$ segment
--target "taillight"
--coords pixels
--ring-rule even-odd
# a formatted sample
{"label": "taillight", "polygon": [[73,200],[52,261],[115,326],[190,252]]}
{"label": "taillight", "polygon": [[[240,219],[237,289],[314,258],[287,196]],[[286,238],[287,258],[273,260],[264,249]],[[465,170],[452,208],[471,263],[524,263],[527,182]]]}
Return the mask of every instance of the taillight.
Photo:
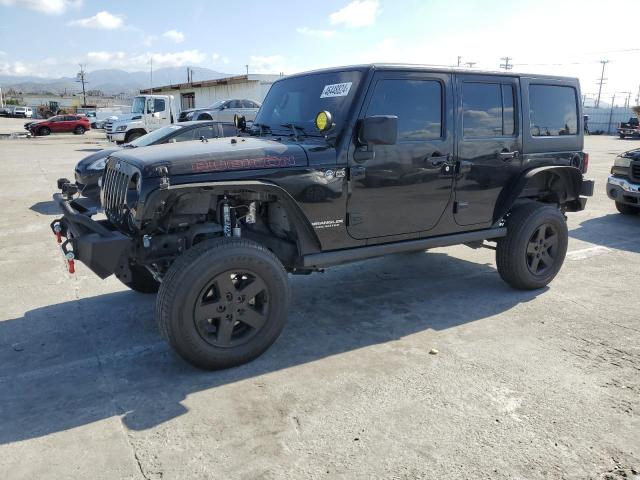
{"label": "taillight", "polygon": [[589,154],[585,152],[583,156],[583,174],[587,172],[589,164]]}

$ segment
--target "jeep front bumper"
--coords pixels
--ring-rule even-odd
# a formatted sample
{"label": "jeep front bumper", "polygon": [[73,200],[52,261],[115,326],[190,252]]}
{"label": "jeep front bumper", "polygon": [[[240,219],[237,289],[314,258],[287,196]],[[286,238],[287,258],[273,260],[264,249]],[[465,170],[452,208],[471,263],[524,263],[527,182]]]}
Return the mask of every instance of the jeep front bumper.
{"label": "jeep front bumper", "polygon": [[69,271],[73,274],[73,261],[78,260],[82,262],[101,278],[105,278],[119,270],[127,267],[129,255],[133,247],[133,240],[115,229],[107,220],[94,221],[91,217],[96,212],[57,192],[53,198],[63,212],[63,216],[53,221],[50,226],[53,232],[61,246],[62,251],[69,264]]}
{"label": "jeep front bumper", "polygon": [[635,206],[640,206],[640,184],[631,182],[626,179],[612,175],[608,177],[606,190],[609,198],[617,202]]}

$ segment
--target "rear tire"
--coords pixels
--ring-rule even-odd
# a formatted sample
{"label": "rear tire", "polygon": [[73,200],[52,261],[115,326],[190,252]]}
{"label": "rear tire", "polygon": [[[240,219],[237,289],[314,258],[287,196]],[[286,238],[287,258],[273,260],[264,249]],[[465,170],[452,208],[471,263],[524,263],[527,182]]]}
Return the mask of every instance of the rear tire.
{"label": "rear tire", "polygon": [[497,241],[496,258],[498,271],[503,280],[513,288],[527,290],[542,288],[552,281],[559,271],[565,258],[568,242],[568,231],[564,215],[554,206],[546,205],[535,202],[531,202],[516,208],[509,216],[507,222],[507,236]]}
{"label": "rear tire", "polygon": [[286,271],[275,255],[260,245],[249,240],[230,238],[220,238],[202,242],[178,257],[163,279],[156,303],[156,318],[161,333],[182,358],[197,367],[210,370],[226,368],[242,364],[258,357],[276,340],[286,323],[290,294]]}
{"label": "rear tire", "polygon": [[79,135],[81,135],[85,133],[85,128],[81,126],[77,126],[74,130],[74,134]]}
{"label": "rear tire", "polygon": [[158,292],[160,284],[153,276],[149,270],[144,267],[136,265],[130,266],[131,276],[131,280],[128,282],[121,282],[134,291],[141,293],[149,294]]}
{"label": "rear tire", "polygon": [[615,205],[618,212],[624,215],[636,215],[639,211],[640,213],[640,208],[630,205],[615,201]]}

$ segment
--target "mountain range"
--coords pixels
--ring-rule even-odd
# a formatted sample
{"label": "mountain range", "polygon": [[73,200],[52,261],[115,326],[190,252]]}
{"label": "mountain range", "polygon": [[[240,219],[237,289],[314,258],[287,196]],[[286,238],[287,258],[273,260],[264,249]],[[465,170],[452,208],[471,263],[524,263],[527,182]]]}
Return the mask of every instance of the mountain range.
{"label": "mountain range", "polygon": [[[107,95],[123,93],[130,94],[137,94],[139,90],[150,86],[150,72],[129,72],[117,69],[101,69],[85,73],[85,90],[99,90]],[[33,76],[18,76],[0,75],[0,85],[5,91],[10,88],[23,93],[77,93],[82,91],[81,84],[74,77],[44,78]],[[153,70],[153,87],[187,82],[187,67],[169,67]],[[228,74],[201,67],[190,67],[193,81],[209,80],[228,76]]]}

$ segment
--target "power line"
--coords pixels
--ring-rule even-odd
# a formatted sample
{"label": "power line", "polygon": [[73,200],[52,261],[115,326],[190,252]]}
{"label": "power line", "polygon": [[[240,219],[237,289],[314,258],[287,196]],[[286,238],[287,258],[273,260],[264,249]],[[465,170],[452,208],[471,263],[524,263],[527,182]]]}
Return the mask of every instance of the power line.
{"label": "power line", "polygon": [[598,108],[600,103],[601,93],[603,84],[604,84],[606,79],[604,77],[605,68],[606,64],[610,61],[606,60],[601,60],[600,63],[602,63],[602,67],[601,76],[599,82],[599,87],[598,94],[595,107]]}

